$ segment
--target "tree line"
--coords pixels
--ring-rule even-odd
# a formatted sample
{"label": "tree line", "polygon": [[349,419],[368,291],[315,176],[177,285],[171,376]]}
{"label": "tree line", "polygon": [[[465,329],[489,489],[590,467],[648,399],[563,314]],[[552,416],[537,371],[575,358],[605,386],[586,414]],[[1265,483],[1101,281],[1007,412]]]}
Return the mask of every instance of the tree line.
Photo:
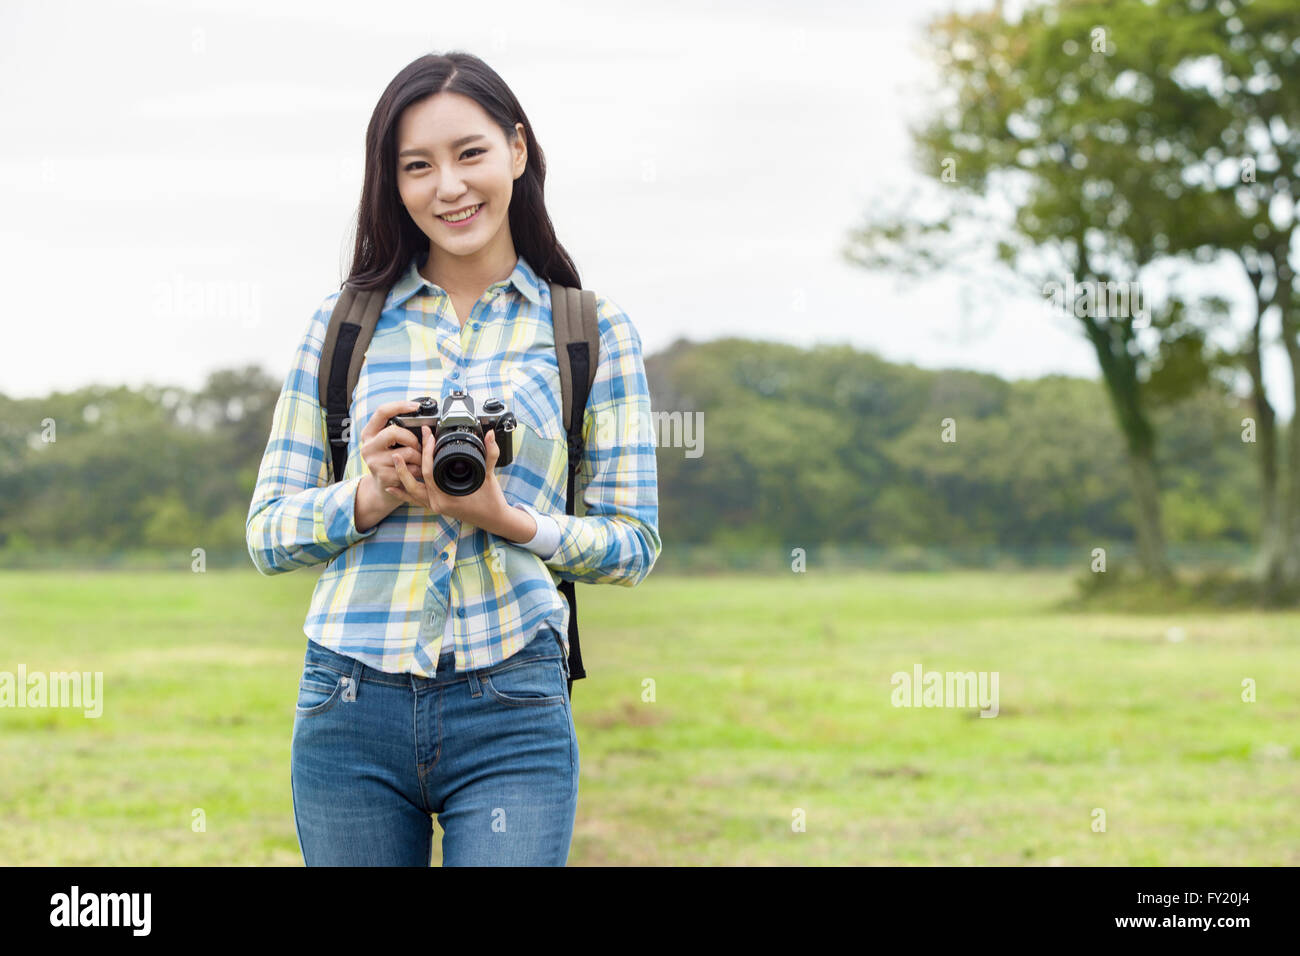
{"label": "tree line", "polygon": [[[1122,440],[1102,384],[1061,375],[1013,382],[985,373],[899,365],[847,346],[797,347],[779,343],[731,338],[700,343],[681,341],[645,359],[654,410],[661,418],[679,412],[701,423],[694,451],[666,432],[656,435],[661,534],[665,544],[784,550],[825,544],[1031,547],[1077,545],[1084,562],[1089,549],[1133,542],[1136,519]],[[54,548],[95,556],[141,548],[243,549],[247,512],[281,382],[260,368],[249,367],[213,372],[202,388],[93,386],[36,398],[0,397],[0,554]],[[1161,435],[1157,464],[1168,535],[1179,542],[1255,542],[1259,535],[1257,453],[1241,427],[1248,403],[1213,382],[1152,413]]]}

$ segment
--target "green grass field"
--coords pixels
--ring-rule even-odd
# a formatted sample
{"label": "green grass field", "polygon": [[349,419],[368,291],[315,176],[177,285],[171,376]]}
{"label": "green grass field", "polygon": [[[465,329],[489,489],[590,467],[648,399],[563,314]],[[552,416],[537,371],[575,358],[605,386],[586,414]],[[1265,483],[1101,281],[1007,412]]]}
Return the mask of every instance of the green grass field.
{"label": "green grass field", "polygon": [[[587,678],[573,686],[582,773],[571,864],[875,864],[1300,865],[1300,613],[1066,614],[1054,606],[1073,589],[1061,573],[837,574],[811,572],[777,577],[655,577],[636,588],[579,587]],[[298,675],[306,640],[300,629],[316,574],[306,571],[264,579],[251,570],[200,573],[0,572],[0,671],[103,671],[104,713],[95,720],[69,709],[0,708],[0,865],[300,865],[289,788],[289,748]],[[1000,714],[981,720],[974,709],[893,707],[890,677],[917,664],[929,671],[998,671]],[[1241,701],[1244,678],[1257,682],[1257,702]],[[1106,832],[1093,832],[1093,809],[1104,809]],[[642,702],[644,679],[654,679],[656,701]],[[202,833],[190,825],[196,808],[205,815]]]}

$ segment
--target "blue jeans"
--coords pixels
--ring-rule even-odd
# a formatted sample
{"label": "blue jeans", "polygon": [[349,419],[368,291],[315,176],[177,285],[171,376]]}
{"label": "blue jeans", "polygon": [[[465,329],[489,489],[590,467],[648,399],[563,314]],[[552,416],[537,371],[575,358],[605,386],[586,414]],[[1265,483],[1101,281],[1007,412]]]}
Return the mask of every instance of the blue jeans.
{"label": "blue jeans", "polygon": [[383,672],[308,640],[300,683],[291,749],[291,787],[298,840],[306,865],[430,866],[434,815],[442,828],[442,865],[565,865],[576,813],[579,773],[578,746],[567,693],[568,668],[558,633],[546,626],[513,657],[492,667],[457,673],[450,648],[440,656],[435,678]]}

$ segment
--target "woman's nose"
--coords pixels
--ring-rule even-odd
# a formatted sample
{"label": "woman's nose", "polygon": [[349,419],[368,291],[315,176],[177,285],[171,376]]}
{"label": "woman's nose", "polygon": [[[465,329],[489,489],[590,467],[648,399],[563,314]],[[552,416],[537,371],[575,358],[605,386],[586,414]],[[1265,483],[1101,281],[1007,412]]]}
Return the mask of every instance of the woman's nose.
{"label": "woman's nose", "polygon": [[441,202],[451,203],[464,192],[462,181],[459,177],[450,174],[440,180],[436,188],[436,194]]}

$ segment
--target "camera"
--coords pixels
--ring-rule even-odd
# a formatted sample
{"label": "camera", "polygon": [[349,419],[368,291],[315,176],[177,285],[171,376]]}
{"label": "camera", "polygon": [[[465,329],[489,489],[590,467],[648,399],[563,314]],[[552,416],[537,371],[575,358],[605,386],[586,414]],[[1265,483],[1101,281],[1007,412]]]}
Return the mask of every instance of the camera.
{"label": "camera", "polygon": [[486,450],[484,439],[486,430],[494,431],[499,451],[497,466],[509,465],[513,460],[513,434],[518,421],[499,398],[486,398],[477,412],[475,400],[465,392],[456,390],[444,398],[441,411],[433,397],[423,396],[411,400],[420,403],[415,413],[390,417],[387,424],[406,428],[422,442],[422,426],[429,425],[435,440],[432,469],[435,483],[446,494],[456,496],[472,495],[482,484],[486,475]]}

